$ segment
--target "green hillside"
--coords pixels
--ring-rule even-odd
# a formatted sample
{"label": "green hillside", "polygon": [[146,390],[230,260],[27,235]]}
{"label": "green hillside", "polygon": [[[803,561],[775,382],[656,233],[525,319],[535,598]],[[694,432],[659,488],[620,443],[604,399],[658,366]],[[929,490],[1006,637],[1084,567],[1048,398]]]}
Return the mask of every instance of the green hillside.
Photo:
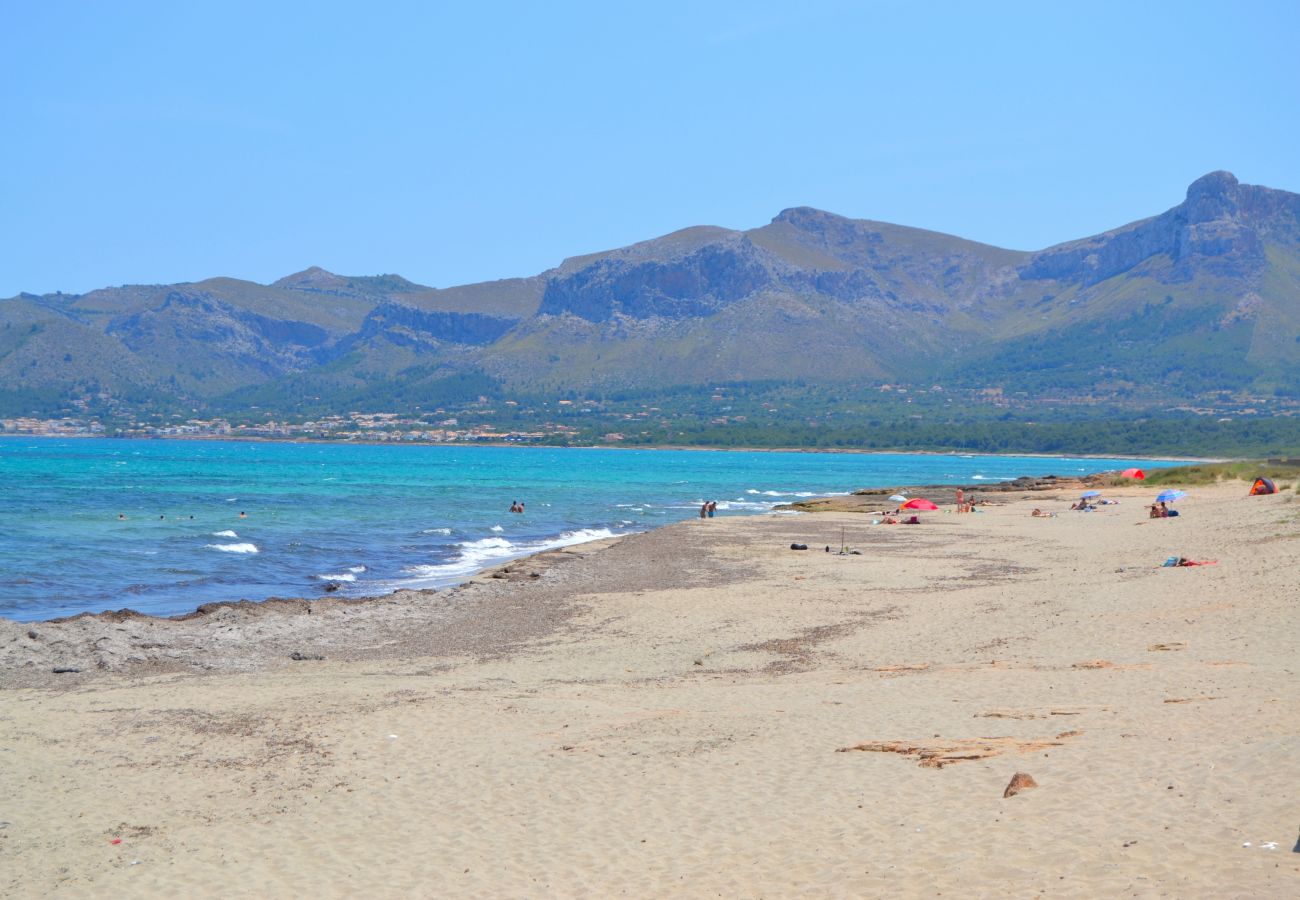
{"label": "green hillside", "polygon": [[661,392],[684,410],[694,402],[709,423],[714,386],[763,382],[802,392],[805,404],[891,386],[943,387],[977,396],[1015,398],[1016,404],[1147,409],[1248,407],[1257,398],[1300,400],[1300,195],[1241,183],[1224,171],[1193,182],[1182,204],[1138,222],[1037,252],[1007,250],[921,229],[847,218],[805,207],[784,210],[768,224],[745,232],[701,225],[618,249],[576,256],[537,276],[445,288],[421,286],[397,275],[343,276],[313,266],[266,286],[224,277],[177,285],[121,286],[80,295],[23,296],[0,301],[0,415],[39,415],[73,406],[119,414],[173,407],[212,413],[326,411],[388,403],[416,407],[480,396]]}

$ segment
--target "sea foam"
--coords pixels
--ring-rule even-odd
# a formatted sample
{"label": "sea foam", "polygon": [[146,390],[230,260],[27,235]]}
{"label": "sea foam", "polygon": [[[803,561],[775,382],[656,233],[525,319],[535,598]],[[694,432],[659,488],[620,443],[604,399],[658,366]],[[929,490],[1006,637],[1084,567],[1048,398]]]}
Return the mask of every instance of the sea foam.
{"label": "sea foam", "polygon": [[504,538],[494,537],[458,543],[458,555],[447,563],[409,566],[402,571],[411,578],[405,584],[409,586],[436,584],[448,584],[467,577],[488,566],[526,555],[616,536],[616,532],[606,528],[587,528],[563,532],[558,537],[537,541],[516,543]]}
{"label": "sea foam", "polygon": [[253,554],[260,552],[258,547],[251,543],[233,543],[229,544],[207,544],[206,548],[228,553]]}

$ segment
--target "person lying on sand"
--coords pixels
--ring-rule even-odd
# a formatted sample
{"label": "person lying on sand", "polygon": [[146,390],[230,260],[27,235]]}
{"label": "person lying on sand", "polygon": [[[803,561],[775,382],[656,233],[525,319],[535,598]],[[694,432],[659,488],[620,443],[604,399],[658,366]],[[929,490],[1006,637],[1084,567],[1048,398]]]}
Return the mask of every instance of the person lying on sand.
{"label": "person lying on sand", "polygon": [[1030,515],[1033,517],[1054,517],[1057,515],[1055,513],[1051,513],[1045,512],[1039,508],[1035,508]]}

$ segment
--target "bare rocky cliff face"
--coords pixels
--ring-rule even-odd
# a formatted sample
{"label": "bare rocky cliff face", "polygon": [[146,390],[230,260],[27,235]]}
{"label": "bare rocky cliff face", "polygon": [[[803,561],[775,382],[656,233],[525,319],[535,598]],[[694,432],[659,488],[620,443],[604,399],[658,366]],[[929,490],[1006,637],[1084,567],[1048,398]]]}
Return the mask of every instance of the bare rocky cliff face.
{"label": "bare rocky cliff face", "polygon": [[1226,276],[1248,276],[1265,263],[1264,245],[1270,239],[1295,245],[1300,234],[1300,195],[1239,183],[1231,173],[1220,171],[1201,177],[1188,188],[1186,201],[1163,214],[1101,235],[1061,245],[1038,253],[1021,272],[1025,279],[1053,279],[1091,285],[1121,274],[1155,256],[1166,255],[1175,264],[1165,280],[1186,281],[1196,276],[1199,267]]}
{"label": "bare rocky cliff face", "polygon": [[415,347],[444,343],[481,346],[491,344],[521,321],[516,318],[470,313],[423,310],[397,302],[384,301],[368,314],[360,330],[339,343],[337,352],[347,352],[373,338],[386,334],[394,343]]}
{"label": "bare rocky cliff face", "polygon": [[571,274],[558,274],[548,281],[539,311],[540,315],[572,314],[591,321],[605,321],[619,314],[638,319],[658,317],[677,318],[712,315],[727,305],[773,285],[776,279],[764,254],[742,236],[729,233],[723,238],[686,254],[647,259],[610,254]]}
{"label": "bare rocky cliff face", "polygon": [[[274,400],[278,379],[294,378],[299,392],[308,391],[317,368],[353,365],[349,380],[402,379],[406,370],[484,371],[510,387],[624,385],[656,387],[724,380],[787,378],[830,383],[855,379],[953,379],[958,382],[1035,385],[1067,368],[1079,386],[1094,376],[1133,381],[1157,376],[1144,343],[1153,332],[1179,339],[1161,344],[1162,370],[1194,375],[1188,385],[1300,390],[1300,195],[1241,183],[1228,172],[1213,172],[1192,183],[1182,203],[1152,218],[1033,253],[1007,250],[921,229],[848,218],[803,206],[784,210],[765,226],[742,232],[703,225],[612,251],[573,258],[536,277],[441,289],[427,288],[395,275],[347,277],[313,267],[266,286],[220,278],[188,285],[111,287],[79,297],[23,295],[0,302],[0,377],[27,388],[77,395],[115,383],[112,369],[188,403],[218,403],[230,391],[260,385],[265,403]],[[86,352],[59,351],[72,341]]]}
{"label": "bare rocky cliff face", "polygon": [[568,263],[549,279],[539,315],[572,314],[597,323],[622,315],[634,318],[709,316],[738,301],[761,294],[825,298],[841,302],[889,305],[916,310],[948,308],[986,292],[985,278],[1020,255],[930,232],[854,220],[805,207],[784,210],[766,227],[746,232],[710,229],[703,238],[686,245],[675,235],[594,257],[579,265]]}

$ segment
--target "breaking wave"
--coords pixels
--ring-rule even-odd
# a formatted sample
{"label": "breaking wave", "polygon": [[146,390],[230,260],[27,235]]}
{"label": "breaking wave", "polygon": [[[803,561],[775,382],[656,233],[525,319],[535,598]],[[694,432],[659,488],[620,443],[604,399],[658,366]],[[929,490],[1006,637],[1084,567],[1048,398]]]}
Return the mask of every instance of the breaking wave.
{"label": "breaking wave", "polygon": [[587,528],[564,532],[555,538],[536,541],[516,543],[502,537],[493,537],[458,543],[456,557],[444,563],[408,566],[402,571],[409,577],[403,584],[408,587],[425,586],[443,586],[464,579],[489,566],[526,555],[616,536],[617,533],[607,528]]}

